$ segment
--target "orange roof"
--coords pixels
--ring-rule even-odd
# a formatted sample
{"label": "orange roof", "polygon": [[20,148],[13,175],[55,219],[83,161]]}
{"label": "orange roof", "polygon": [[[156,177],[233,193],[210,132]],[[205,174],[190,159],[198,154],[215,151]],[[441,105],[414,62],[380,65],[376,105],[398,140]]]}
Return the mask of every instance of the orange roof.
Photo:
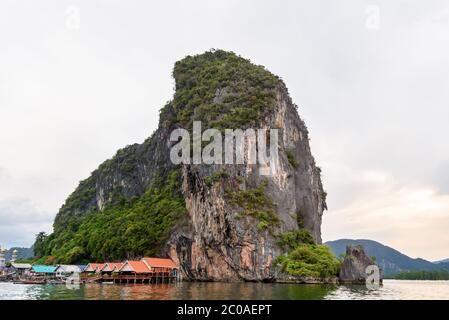
{"label": "orange roof", "polygon": [[151,273],[150,269],[147,266],[143,261],[136,261],[128,260],[122,265],[120,269],[124,268],[126,265],[130,266],[132,270],[136,273]]}
{"label": "orange roof", "polygon": [[104,266],[99,270],[103,271],[106,267],[108,267],[112,270],[116,269],[114,268],[120,269],[123,264],[121,263],[113,263],[109,262],[102,265]]}
{"label": "orange roof", "polygon": [[94,270],[98,268],[100,271],[104,266],[106,264],[100,263],[89,263],[87,267],[85,268],[88,269],[90,267]]}
{"label": "orange roof", "polygon": [[145,261],[148,266],[158,268],[177,268],[175,263],[170,259],[160,258],[151,258],[145,257],[141,260]]}
{"label": "orange roof", "polygon": [[123,263],[113,263],[113,264],[118,271],[123,265]]}

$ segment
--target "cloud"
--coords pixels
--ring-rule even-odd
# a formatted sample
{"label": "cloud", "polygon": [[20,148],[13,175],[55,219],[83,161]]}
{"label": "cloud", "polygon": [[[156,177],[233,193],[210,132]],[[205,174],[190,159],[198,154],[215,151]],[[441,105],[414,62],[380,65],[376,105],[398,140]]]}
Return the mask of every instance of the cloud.
{"label": "cloud", "polygon": [[0,226],[1,244],[3,247],[20,246],[28,247],[33,244],[35,235],[42,230],[47,232],[51,230],[51,219],[49,214],[38,210],[29,199],[13,198],[15,199],[0,199]]}
{"label": "cloud", "polygon": [[345,233],[346,238],[361,238],[372,239],[393,247],[410,256],[436,260],[449,256],[448,248],[443,244],[449,243],[449,235],[446,231],[449,227],[449,195],[440,193],[432,186],[424,186],[400,185],[396,179],[387,173],[374,171],[358,172],[353,171],[350,176],[358,177],[358,183],[352,182],[354,186],[365,185],[360,190],[324,215],[323,232],[326,240],[333,240],[341,237],[342,229]]}
{"label": "cloud", "polygon": [[449,159],[448,161],[444,161],[441,165],[437,167],[435,171],[434,178],[435,185],[439,188],[440,192],[447,194],[449,194],[449,169],[448,171],[449,165]]}
{"label": "cloud", "polygon": [[[12,175],[6,168],[0,166],[0,245],[8,247],[17,246],[30,247],[34,241],[35,234],[41,231],[51,232],[52,228],[52,223],[55,213],[44,209],[46,205],[42,205],[42,200],[51,195],[53,190],[51,177],[41,177],[40,179],[32,176],[16,177]],[[32,200],[33,197],[41,200],[41,205]],[[57,195],[57,192],[52,193]],[[42,182],[44,179],[46,183]]]}

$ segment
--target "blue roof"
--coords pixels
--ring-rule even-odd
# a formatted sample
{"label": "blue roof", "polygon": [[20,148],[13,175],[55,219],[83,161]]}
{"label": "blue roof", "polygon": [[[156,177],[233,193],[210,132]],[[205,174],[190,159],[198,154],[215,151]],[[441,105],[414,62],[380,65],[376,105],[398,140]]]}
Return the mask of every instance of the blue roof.
{"label": "blue roof", "polygon": [[86,269],[87,265],[76,265],[81,269],[79,270],[84,271]]}
{"label": "blue roof", "polygon": [[55,273],[57,266],[38,265],[37,265],[33,265],[32,267],[32,271],[38,273]]}

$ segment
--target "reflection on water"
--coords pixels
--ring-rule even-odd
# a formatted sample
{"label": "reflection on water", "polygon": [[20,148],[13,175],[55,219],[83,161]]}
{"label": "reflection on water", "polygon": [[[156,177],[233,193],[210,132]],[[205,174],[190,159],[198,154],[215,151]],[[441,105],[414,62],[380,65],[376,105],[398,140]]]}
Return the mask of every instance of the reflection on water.
{"label": "reflection on water", "polygon": [[289,299],[295,300],[310,299],[318,300],[325,299],[449,299],[449,281],[407,281],[385,280],[383,286],[377,290],[369,290],[363,286],[308,285],[253,283],[190,283],[186,282],[175,284],[141,285],[126,285],[86,284],[77,289],[69,289],[62,285],[26,285],[7,283],[0,283],[0,299],[33,299],[52,300],[63,299],[92,300],[153,299],[188,300],[203,299],[245,299],[266,300]]}
{"label": "reflection on water", "polygon": [[369,290],[363,286],[341,286],[336,290],[329,293],[326,297],[326,299],[362,299],[366,300],[370,299],[395,300],[445,300],[449,299],[449,281],[434,281],[412,280],[384,280],[384,285],[377,290]]}
{"label": "reflection on water", "polygon": [[327,294],[336,289],[333,285],[328,286],[308,285],[272,284],[260,283],[210,283],[204,282],[196,283],[182,282],[184,283],[172,284],[144,285],[123,285],[89,284],[83,285],[78,289],[69,289],[62,285],[22,285],[7,283],[0,283],[0,299],[84,299],[115,300],[130,299],[137,300],[141,299],[178,300],[217,299],[315,299],[324,299]]}

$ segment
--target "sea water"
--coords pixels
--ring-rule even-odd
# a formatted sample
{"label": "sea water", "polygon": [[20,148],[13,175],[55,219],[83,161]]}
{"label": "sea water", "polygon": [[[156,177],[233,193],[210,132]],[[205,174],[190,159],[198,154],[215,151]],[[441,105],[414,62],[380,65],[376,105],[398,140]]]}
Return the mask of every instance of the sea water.
{"label": "sea water", "polygon": [[391,280],[384,280],[384,285],[378,289],[370,290],[363,286],[310,285],[262,283],[198,283],[184,282],[173,284],[141,285],[126,285],[88,284],[70,288],[63,285],[26,285],[0,282],[0,300],[30,299],[35,300],[59,300],[63,299],[90,300],[154,299],[188,300],[205,299],[263,299],[270,300],[287,299],[291,300],[310,299],[318,300],[325,299],[449,299],[449,281]]}

